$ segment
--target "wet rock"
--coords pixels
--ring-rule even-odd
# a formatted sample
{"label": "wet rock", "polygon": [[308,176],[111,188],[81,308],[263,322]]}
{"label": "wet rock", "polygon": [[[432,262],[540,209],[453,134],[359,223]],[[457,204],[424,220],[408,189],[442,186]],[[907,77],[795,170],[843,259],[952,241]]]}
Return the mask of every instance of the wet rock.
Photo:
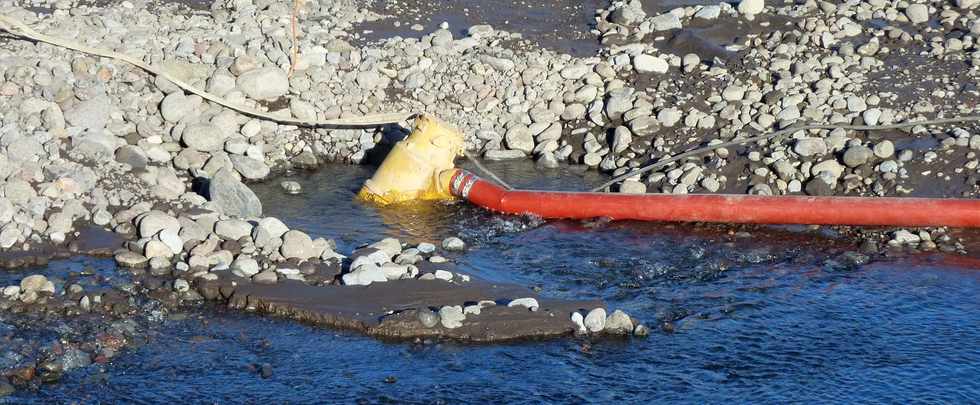
{"label": "wet rock", "polygon": [[39,293],[44,292],[54,294],[55,290],[54,284],[42,275],[31,275],[21,280],[20,287],[20,292],[32,292]]}
{"label": "wet rock", "polygon": [[442,241],[442,247],[449,251],[460,251],[465,249],[465,242],[461,239],[457,237],[448,237]]}
{"label": "wet rock", "polygon": [[643,337],[648,336],[650,332],[649,331],[649,327],[648,329],[645,325],[639,324],[634,328],[633,332],[634,336]]}
{"label": "wet rock", "polygon": [[576,311],[571,314],[571,320],[576,326],[576,333],[586,333],[587,330],[584,324],[584,318],[580,312]]}
{"label": "wet rock", "polygon": [[278,276],[275,271],[271,270],[266,270],[259,273],[252,277],[252,281],[257,284],[265,284],[267,285],[272,284],[276,284],[278,281]]}
{"label": "wet rock", "polygon": [[630,334],[633,330],[633,324],[631,318],[624,312],[620,310],[615,310],[606,320],[604,331],[616,334]]}
{"label": "wet rock", "polygon": [[6,397],[13,394],[17,391],[14,386],[8,382],[6,377],[0,377],[0,398]]}
{"label": "wet rock", "polygon": [[280,183],[280,187],[286,194],[298,194],[302,192],[302,188],[299,182],[293,181],[283,181]]}
{"label": "wet rock", "polygon": [[588,331],[592,333],[596,333],[601,332],[605,328],[607,315],[605,309],[601,308],[595,308],[586,315],[584,319],[584,324]]}
{"label": "wet rock", "polygon": [[427,308],[422,308],[417,311],[417,316],[419,321],[424,327],[428,328],[432,328],[436,326],[440,323],[439,315]]}
{"label": "wet rock", "polygon": [[237,78],[237,87],[243,91],[249,97],[258,100],[263,100],[274,99],[285,95],[289,89],[289,83],[286,72],[274,67],[267,67],[248,71]]}
{"label": "wet rock", "polygon": [[508,307],[512,307],[521,306],[525,307],[533,311],[537,311],[539,307],[538,301],[534,298],[519,298],[511,301],[508,305]]}
{"label": "wet rock", "polygon": [[210,180],[208,188],[209,200],[213,202],[227,215],[245,218],[256,217],[261,217],[262,211],[261,201],[258,198],[247,186],[240,182],[228,168],[221,168]]}
{"label": "wet rock", "polygon": [[439,311],[440,324],[447,329],[454,329],[462,326],[462,321],[466,319],[461,306],[457,305],[455,306],[444,306]]}
{"label": "wet rock", "polygon": [[141,254],[134,252],[128,251],[127,251],[116,254],[114,257],[116,263],[124,267],[139,268],[145,267],[149,259]]}

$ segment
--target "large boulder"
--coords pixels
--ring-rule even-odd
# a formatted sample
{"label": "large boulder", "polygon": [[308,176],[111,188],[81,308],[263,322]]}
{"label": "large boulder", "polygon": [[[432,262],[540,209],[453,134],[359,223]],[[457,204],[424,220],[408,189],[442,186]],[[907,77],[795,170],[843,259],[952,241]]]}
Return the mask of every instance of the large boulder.
{"label": "large boulder", "polygon": [[238,217],[260,217],[262,213],[262,207],[261,202],[255,194],[235,176],[231,169],[227,168],[222,168],[216,172],[209,182],[207,196],[205,196],[227,215]]}

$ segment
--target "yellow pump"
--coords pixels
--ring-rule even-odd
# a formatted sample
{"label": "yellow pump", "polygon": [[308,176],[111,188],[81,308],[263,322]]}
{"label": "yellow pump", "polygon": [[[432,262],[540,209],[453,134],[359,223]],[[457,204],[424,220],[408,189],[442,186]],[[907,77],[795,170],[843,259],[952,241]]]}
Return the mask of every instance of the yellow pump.
{"label": "yellow pump", "polygon": [[397,143],[385,159],[372,178],[366,181],[358,196],[363,199],[382,205],[417,200],[446,200],[455,198],[448,192],[448,184],[453,173],[455,158],[463,154],[464,142],[462,134],[454,128],[432,116],[424,114],[417,118],[415,128],[407,138]]}

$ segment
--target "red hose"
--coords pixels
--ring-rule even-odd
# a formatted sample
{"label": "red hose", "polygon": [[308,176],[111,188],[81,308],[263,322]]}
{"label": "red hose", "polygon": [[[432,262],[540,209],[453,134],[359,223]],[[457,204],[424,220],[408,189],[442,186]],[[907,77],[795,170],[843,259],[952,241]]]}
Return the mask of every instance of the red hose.
{"label": "red hose", "polygon": [[457,170],[450,183],[450,192],[454,195],[491,210],[511,214],[530,214],[549,219],[586,219],[604,217],[619,220],[773,224],[857,225],[980,227],[980,200],[960,199],[861,197],[760,196],[754,195],[708,195],[624,194],[514,190],[506,190],[463,170]]}

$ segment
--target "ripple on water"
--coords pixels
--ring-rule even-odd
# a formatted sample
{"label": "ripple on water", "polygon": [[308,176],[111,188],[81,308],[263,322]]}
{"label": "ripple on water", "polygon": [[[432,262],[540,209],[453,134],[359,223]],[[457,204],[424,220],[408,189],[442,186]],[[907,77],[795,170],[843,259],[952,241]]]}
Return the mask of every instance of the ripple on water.
{"label": "ripple on water", "polygon": [[[303,195],[283,195],[275,181],[256,186],[268,213],[319,236],[337,236],[343,251],[389,234],[410,242],[435,241],[459,233],[471,247],[453,258],[472,271],[490,279],[540,287],[547,296],[603,299],[652,325],[654,332],[648,339],[591,341],[579,339],[486,346],[439,344],[386,343],[361,336],[213,308],[193,313],[186,320],[166,322],[155,339],[106,367],[108,384],[91,376],[100,372],[90,368],[69,375],[64,383],[48,386],[38,393],[47,401],[98,399],[107,402],[136,401],[229,402],[247,401],[334,402],[578,402],[599,403],[655,400],[667,402],[971,402],[980,396],[980,328],[979,271],[912,258],[880,261],[861,266],[826,265],[827,257],[837,257],[850,247],[821,233],[774,227],[748,228],[748,235],[720,227],[661,224],[548,221],[492,215],[466,205],[419,205],[400,213],[359,204],[351,199],[371,169],[330,165],[321,171],[292,177],[303,184]],[[496,166],[504,177],[520,186],[582,189],[591,179],[567,170],[564,177],[538,176],[531,166]],[[262,364],[272,365],[272,376],[263,380],[255,368]]]}

